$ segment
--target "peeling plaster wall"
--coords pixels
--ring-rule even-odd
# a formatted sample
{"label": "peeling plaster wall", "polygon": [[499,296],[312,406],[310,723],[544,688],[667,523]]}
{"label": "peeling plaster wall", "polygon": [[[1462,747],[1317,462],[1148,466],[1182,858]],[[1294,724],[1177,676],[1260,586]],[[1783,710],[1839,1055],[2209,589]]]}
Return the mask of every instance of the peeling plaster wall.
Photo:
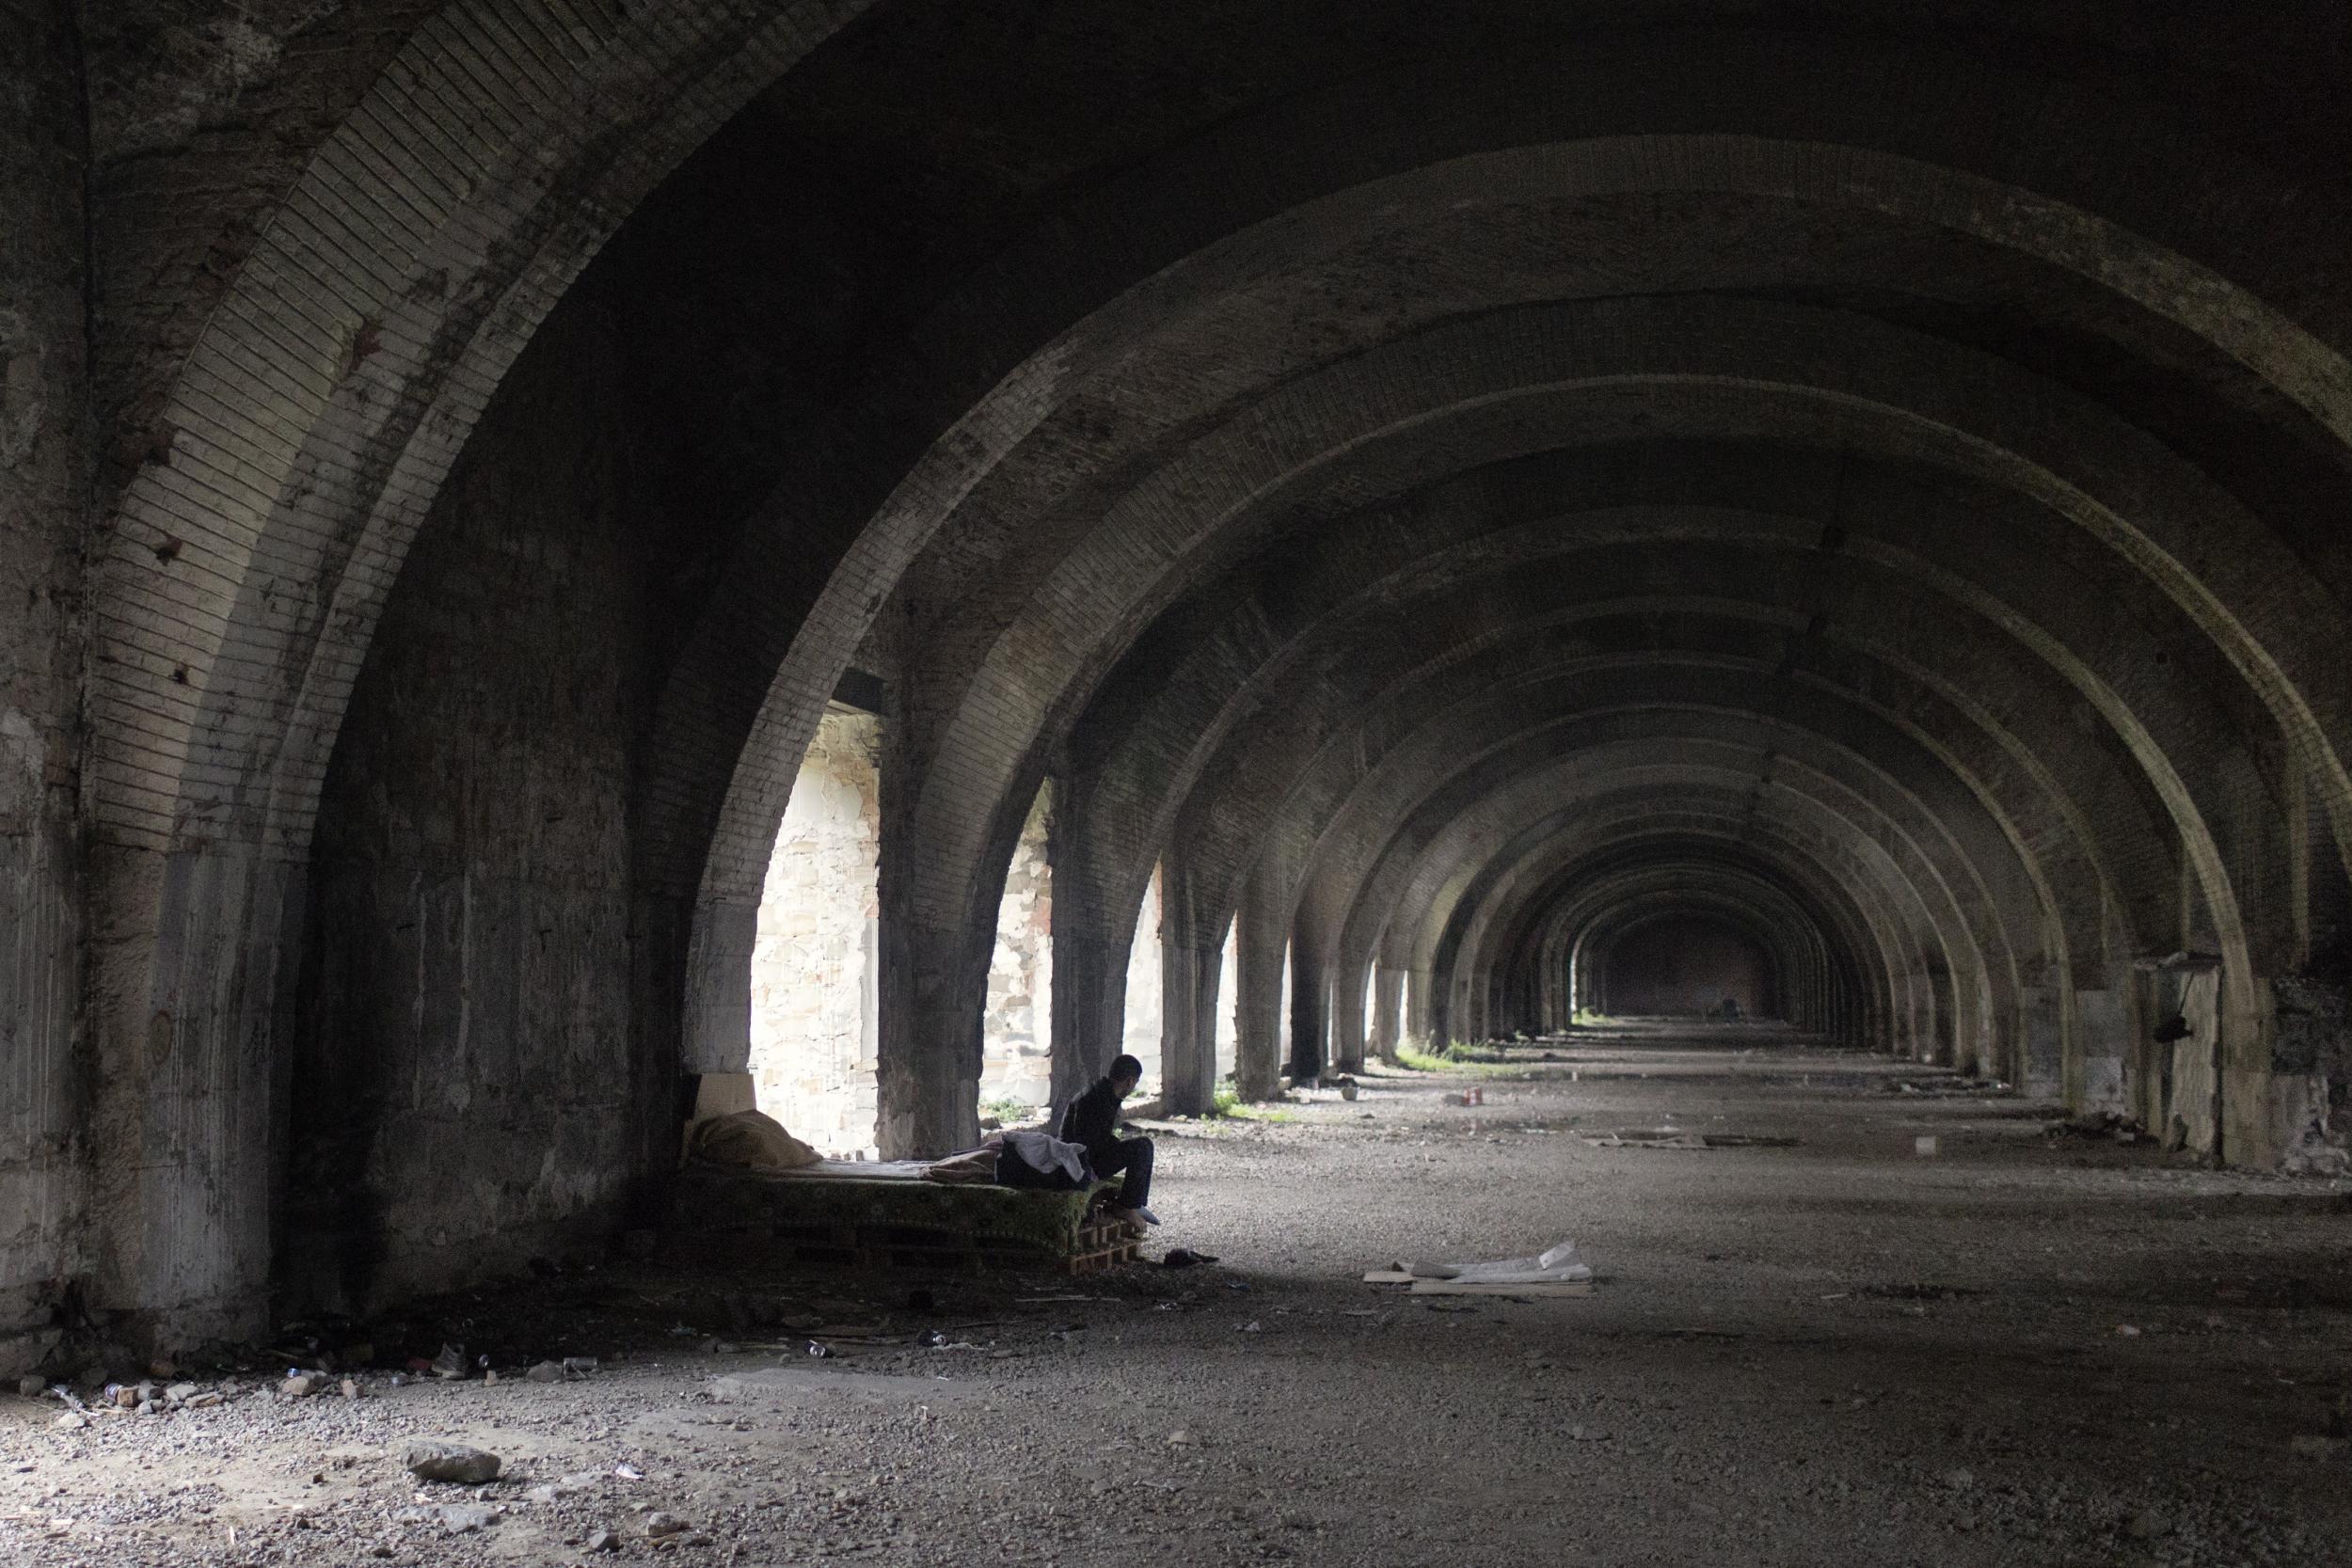
{"label": "peeling plaster wall", "polygon": [[369,656],[326,788],[311,883],[310,932],[291,1099],[293,1155],[280,1285],[289,1304],[353,1308],[519,1267],[532,1255],[602,1244],[644,1164],[648,1121],[667,1122],[666,1073],[634,1054],[628,779],[648,705],[642,553],[614,499],[628,449],[612,421],[619,370],[603,319],[584,310],[549,326],[520,363],[414,549]]}
{"label": "peeling plaster wall", "polygon": [[80,1036],[75,742],[84,618],[80,569],[89,474],[80,93],[70,14],[62,5],[0,3],[0,56],[8,62],[7,112],[0,114],[0,1374],[25,1370],[52,1345],[51,1303],[58,1284],[89,1269],[82,1121],[86,1073]]}
{"label": "peeling plaster wall", "polygon": [[1051,1098],[1051,877],[1047,848],[1052,808],[1050,783],[1040,791],[1012,854],[999,908],[995,945],[988,978],[980,1094],[982,1100],[1009,1100],[1035,1106],[1048,1105]]}
{"label": "peeling plaster wall", "polygon": [[2272,1044],[2274,1141],[2287,1169],[2328,1175],[2352,1173],[2352,988],[2340,981],[2302,977],[2283,977],[2273,983],[2276,1025]]}
{"label": "peeling plaster wall", "polygon": [[799,772],[781,827],[762,898],[752,972],[750,1065],[760,1108],[828,1155],[868,1159],[876,1153],[876,1028],[880,801],[880,721],[870,715],[834,707],[822,718]]}

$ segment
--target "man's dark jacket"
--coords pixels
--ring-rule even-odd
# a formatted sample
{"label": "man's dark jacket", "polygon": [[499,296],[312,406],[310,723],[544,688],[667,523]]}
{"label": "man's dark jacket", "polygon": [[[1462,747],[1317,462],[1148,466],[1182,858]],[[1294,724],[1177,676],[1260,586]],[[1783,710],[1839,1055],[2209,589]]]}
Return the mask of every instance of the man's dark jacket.
{"label": "man's dark jacket", "polygon": [[1105,1077],[1070,1104],[1060,1124],[1060,1139],[1084,1147],[1099,1170],[1104,1158],[1117,1145],[1116,1126],[1122,1097],[1112,1079]]}

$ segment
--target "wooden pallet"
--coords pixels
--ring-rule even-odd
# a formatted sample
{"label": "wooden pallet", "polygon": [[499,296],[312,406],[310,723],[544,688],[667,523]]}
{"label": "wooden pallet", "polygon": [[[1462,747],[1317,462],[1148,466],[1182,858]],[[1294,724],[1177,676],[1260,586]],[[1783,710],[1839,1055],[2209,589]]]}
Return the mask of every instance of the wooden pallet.
{"label": "wooden pallet", "polygon": [[1059,1264],[1062,1273],[1073,1276],[1095,1273],[1140,1260],[1139,1242],[1123,1223],[1112,1220],[1097,1210],[1081,1225],[1076,1251]]}
{"label": "wooden pallet", "polygon": [[662,1246],[671,1261],[723,1271],[780,1266],[974,1273],[1043,1268],[1067,1275],[1088,1274],[1136,1260],[1136,1243],[1086,1194],[1008,1189],[992,1185],[953,1187],[908,1180],[845,1177],[812,1180],[688,1172],[675,1182]]}

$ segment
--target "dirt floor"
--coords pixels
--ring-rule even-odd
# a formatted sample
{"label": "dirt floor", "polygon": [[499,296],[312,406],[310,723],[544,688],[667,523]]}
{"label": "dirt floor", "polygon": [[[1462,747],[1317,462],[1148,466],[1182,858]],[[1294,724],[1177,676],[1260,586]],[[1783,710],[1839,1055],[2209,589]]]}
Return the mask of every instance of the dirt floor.
{"label": "dirt floor", "polygon": [[[1347,1564],[2342,1564],[2352,1560],[2352,1465],[2343,1435],[2352,1376],[2352,1196],[2345,1184],[2210,1173],[2147,1148],[2049,1131],[2055,1114],[1899,1064],[1776,1043],[1749,1032],[1677,1043],[1636,1038],[1539,1045],[1479,1074],[1370,1076],[1353,1103],[1323,1091],[1267,1118],[1162,1125],[1153,1244],[1218,1254],[1211,1268],[1141,1266],[1089,1279],[679,1281],[641,1264],[559,1273],[364,1329],[297,1332],[307,1362],[358,1351],[357,1398],[281,1396],[284,1365],[177,1373],[221,1402],[75,1417],[58,1398],[0,1398],[0,1563],[888,1563],[893,1565],[1300,1562]],[[1520,1255],[1573,1237],[1600,1277],[1585,1300],[1406,1299],[1358,1275],[1392,1260]],[[455,1437],[501,1454],[505,1475],[486,1487],[416,1483],[398,1456],[417,1437]],[[381,1363],[446,1338],[501,1376],[393,1381]],[[1612,1148],[1588,1137],[1659,1131],[1796,1141],[1779,1147]],[[597,1358],[575,1382],[530,1383],[523,1369],[564,1354]]]}

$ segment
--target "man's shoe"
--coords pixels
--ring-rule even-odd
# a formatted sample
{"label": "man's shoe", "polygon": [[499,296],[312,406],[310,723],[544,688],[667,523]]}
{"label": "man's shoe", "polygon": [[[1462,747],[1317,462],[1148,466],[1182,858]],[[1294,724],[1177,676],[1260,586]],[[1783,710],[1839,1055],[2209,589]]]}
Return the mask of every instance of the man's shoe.
{"label": "man's shoe", "polygon": [[1150,1209],[1142,1207],[1133,1207],[1126,1211],[1128,1215],[1142,1222],[1147,1225],[1155,1227],[1161,1224],[1160,1219]]}

